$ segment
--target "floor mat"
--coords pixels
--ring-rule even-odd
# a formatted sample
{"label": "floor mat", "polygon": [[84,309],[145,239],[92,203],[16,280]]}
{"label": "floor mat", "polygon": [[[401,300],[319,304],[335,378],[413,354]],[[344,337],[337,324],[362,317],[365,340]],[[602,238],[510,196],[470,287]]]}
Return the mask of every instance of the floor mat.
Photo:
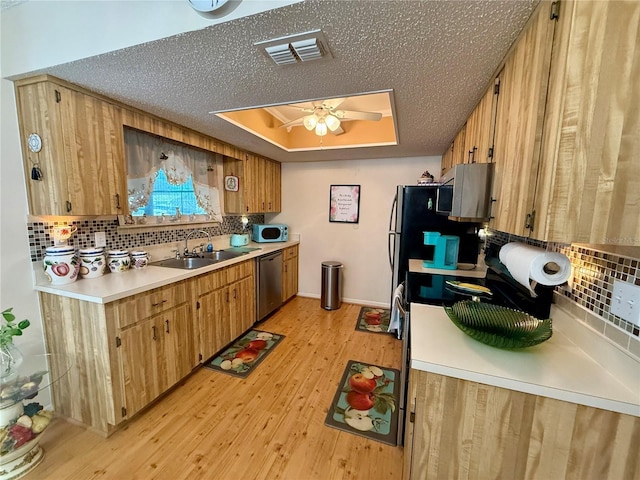
{"label": "floor mat", "polygon": [[397,446],[399,386],[400,373],[397,369],[384,368],[360,362],[349,360],[332,403],[325,420],[325,425],[376,440],[393,446]]}
{"label": "floor mat", "polygon": [[229,347],[203,364],[207,368],[218,371],[242,378],[247,377],[255,368],[273,349],[285,336],[268,332],[256,330],[251,330],[241,337]]}
{"label": "floor mat", "polygon": [[390,321],[390,310],[376,307],[362,307],[357,320],[355,329],[361,331],[377,333],[388,333],[388,329]]}

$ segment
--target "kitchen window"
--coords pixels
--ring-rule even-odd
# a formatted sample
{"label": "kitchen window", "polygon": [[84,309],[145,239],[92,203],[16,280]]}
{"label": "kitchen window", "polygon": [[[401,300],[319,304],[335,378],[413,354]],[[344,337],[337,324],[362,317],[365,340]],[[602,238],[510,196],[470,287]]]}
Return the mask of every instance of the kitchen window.
{"label": "kitchen window", "polygon": [[124,133],[127,164],[127,181],[129,212],[133,217],[148,216],[174,216],[178,213],[186,215],[204,215],[214,221],[222,221],[218,183],[222,180],[222,158],[217,154],[150,134],[127,128]]}

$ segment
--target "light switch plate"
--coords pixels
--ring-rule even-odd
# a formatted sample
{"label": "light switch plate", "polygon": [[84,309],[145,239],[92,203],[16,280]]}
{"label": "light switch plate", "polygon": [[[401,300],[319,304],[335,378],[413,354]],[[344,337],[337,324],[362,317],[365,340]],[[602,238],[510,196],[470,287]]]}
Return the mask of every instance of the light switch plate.
{"label": "light switch plate", "polygon": [[106,236],[105,232],[95,232],[95,240],[94,238],[95,243],[95,247],[106,247]]}
{"label": "light switch plate", "polygon": [[640,326],[640,287],[623,281],[614,280],[613,295],[611,301],[611,313],[622,318],[627,321]]}

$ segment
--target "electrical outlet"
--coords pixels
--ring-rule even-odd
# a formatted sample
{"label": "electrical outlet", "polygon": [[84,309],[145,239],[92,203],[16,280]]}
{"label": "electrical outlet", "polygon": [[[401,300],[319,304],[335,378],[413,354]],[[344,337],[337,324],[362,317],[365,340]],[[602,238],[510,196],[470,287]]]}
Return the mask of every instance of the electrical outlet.
{"label": "electrical outlet", "polygon": [[94,239],[95,243],[95,247],[106,247],[106,233],[104,232],[95,232],[95,237]]}
{"label": "electrical outlet", "polygon": [[614,280],[613,295],[611,302],[611,313],[622,318],[627,321],[640,326],[640,287],[623,281]]}

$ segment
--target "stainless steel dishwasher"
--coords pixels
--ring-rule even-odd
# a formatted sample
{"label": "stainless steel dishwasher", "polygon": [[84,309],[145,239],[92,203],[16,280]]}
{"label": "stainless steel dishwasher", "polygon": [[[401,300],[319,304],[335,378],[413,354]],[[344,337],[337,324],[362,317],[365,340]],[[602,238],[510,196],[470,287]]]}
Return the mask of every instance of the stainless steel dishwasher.
{"label": "stainless steel dishwasher", "polygon": [[258,321],[262,320],[280,306],[282,305],[282,250],[261,256],[256,259],[257,265],[257,298],[256,302],[257,318]]}

